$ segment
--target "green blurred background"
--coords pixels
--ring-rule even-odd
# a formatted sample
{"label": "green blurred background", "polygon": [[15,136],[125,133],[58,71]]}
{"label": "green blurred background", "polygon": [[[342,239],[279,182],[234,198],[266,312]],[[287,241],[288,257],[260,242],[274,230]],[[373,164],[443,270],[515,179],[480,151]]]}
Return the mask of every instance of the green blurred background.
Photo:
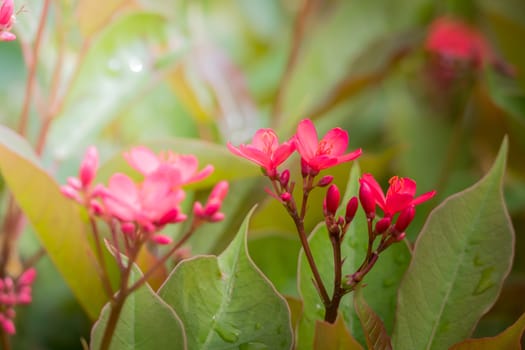
{"label": "green blurred background", "polygon": [[[516,232],[515,264],[497,303],[480,322],[474,336],[493,336],[515,321],[525,310],[525,152],[525,5],[524,1],[456,0],[439,1],[421,0],[322,0],[305,2],[297,0],[134,0],[55,0],[52,5],[40,52],[35,100],[30,112],[29,141],[36,144],[43,123],[42,114],[52,102],[55,113],[42,155],[43,163],[61,184],[75,172],[86,147],[96,143],[105,162],[130,145],[147,144],[161,148],[178,138],[197,138],[218,144],[246,142],[259,127],[275,127],[282,139],[290,136],[299,120],[312,117],[321,133],[337,125],[349,131],[351,148],[363,147],[364,155],[360,161],[363,171],[374,173],[384,184],[392,174],[416,179],[420,193],[437,188],[439,197],[422,207],[408,236],[413,242],[429,211],[447,196],[471,185],[485,173],[493,160],[505,134],[509,137],[510,151],[504,192]],[[20,349],[80,349],[79,338],[89,338],[90,323],[47,258],[38,263],[39,277],[35,285],[33,305],[18,311],[16,345]],[[513,77],[503,74],[490,65],[477,70],[468,66],[441,67],[423,45],[430,22],[443,15],[457,17],[480,29],[500,58],[515,69]],[[0,45],[0,123],[16,129],[23,100],[27,73],[22,52],[34,39],[43,0],[16,1],[17,8],[23,5],[14,30],[20,40]],[[273,213],[272,203],[265,202],[254,219],[251,235],[254,242],[269,234],[293,238],[293,229],[284,215],[268,220],[268,213]],[[260,183],[249,174],[238,180],[239,191],[233,191],[226,210],[239,215],[264,196],[255,193],[253,183]],[[224,234],[213,241],[194,241],[194,253],[219,253],[229,241]],[[20,243],[21,256],[30,256],[39,246],[29,227]],[[295,257],[278,255],[275,259],[292,275],[295,271]],[[443,83],[435,73],[437,69],[452,69],[452,78]],[[280,290],[292,295],[296,294],[293,284],[283,281]],[[225,223],[218,231],[234,226],[242,219],[242,215]],[[265,258],[260,249],[252,253],[256,262]],[[60,79],[53,78],[59,65]],[[311,218],[310,227],[321,216]]]}

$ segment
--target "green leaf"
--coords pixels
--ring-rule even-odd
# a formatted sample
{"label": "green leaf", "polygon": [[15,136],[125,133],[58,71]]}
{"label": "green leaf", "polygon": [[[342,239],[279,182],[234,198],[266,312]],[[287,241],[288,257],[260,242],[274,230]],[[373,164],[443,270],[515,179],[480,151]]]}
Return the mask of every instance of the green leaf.
{"label": "green leaf", "polygon": [[[186,349],[186,338],[183,325],[179,317],[146,283],[144,285],[127,297],[123,307],[111,342],[110,349],[117,350],[131,349],[135,350],[166,349]],[[99,319],[93,326],[91,336],[91,349],[99,349],[111,312],[111,304],[107,303],[103,308]],[[135,264],[130,277],[130,284],[140,279],[142,274]]]}
{"label": "green leaf", "polygon": [[252,239],[248,241],[249,252],[255,263],[261,270],[272,282],[278,291],[282,294],[289,296],[297,296],[297,285],[296,281],[297,267],[297,258],[300,247],[300,243],[298,238],[287,235],[279,234],[269,234]]}
{"label": "green leaf", "polygon": [[381,350],[391,350],[392,348],[391,341],[389,336],[382,321],[379,317],[368,305],[362,295],[362,287],[355,290],[354,299],[354,307],[357,312],[363,328],[365,332],[365,336],[368,349]]}
{"label": "green leaf", "polygon": [[105,295],[101,281],[98,277],[99,267],[86,235],[89,230],[81,217],[79,209],[73,202],[62,195],[56,182],[38,165],[36,155],[31,151],[31,147],[19,135],[0,125],[0,171],[20,207],[29,220],[44,248],[82,306],[91,318],[95,319],[107,299]]}
{"label": "green leaf", "polygon": [[[49,137],[49,147],[57,158],[67,158],[79,150],[87,147],[100,132],[121,114],[138,102],[147,93],[147,87],[151,86],[151,76],[162,74],[154,63],[162,58],[163,52],[159,48],[167,46],[169,25],[163,16],[149,13],[137,12],[120,17],[104,29],[90,47],[79,69],[78,74],[66,96],[63,109],[57,119],[51,126]],[[180,53],[186,49],[182,47],[174,51]]]}
{"label": "green leaf", "polygon": [[451,350],[487,350],[522,349],[521,344],[521,339],[525,330],[525,314],[523,314],[515,323],[497,336],[477,339],[468,339],[456,344],[449,349]]}
{"label": "green leaf", "polygon": [[258,269],[248,254],[246,240],[248,223],[252,210],[241,226],[236,237],[220,256],[200,256],[180,262],[159,291],[160,296],[173,307],[184,323],[188,340],[188,349],[291,349],[292,335],[289,310],[286,302]]}
{"label": "green leaf", "polygon": [[505,138],[493,167],[484,178],[468,189],[450,197],[432,212],[415,245],[414,256],[400,287],[393,340],[394,347],[398,349],[444,349],[469,336],[480,318],[494,303],[500,291],[503,282],[510,270],[514,252],[514,233],[502,195],[502,183],[507,152],[507,141]]}
{"label": "green leaf", "polygon": [[334,325],[324,321],[316,321],[313,350],[362,350],[363,348],[351,335],[346,327],[341,315],[339,314]]}
{"label": "green leaf", "polygon": [[[371,306],[382,318],[386,328],[390,332],[393,327],[396,295],[398,286],[410,259],[410,252],[405,244],[399,243],[393,245],[381,254],[375,266],[365,277],[362,283],[366,286],[362,292]],[[324,308],[320,298],[312,282],[313,275],[301,249],[299,261],[298,284],[299,291],[304,303],[304,313],[299,326],[297,343],[300,349],[308,349],[312,347],[315,321],[324,319]],[[341,246],[342,256],[346,258],[343,268],[343,275],[354,273],[360,266],[366,254],[368,238],[366,218],[362,210],[358,210]],[[329,294],[331,296],[333,281],[333,257],[332,248],[324,225],[319,225],[312,233],[309,238],[311,250]],[[340,308],[345,321],[353,336],[361,343],[365,345],[365,337],[357,314],[354,310],[353,295],[351,294],[343,297]],[[355,161],[349,177],[346,193],[337,214],[343,215],[347,201],[358,193],[358,179],[360,175],[359,167]]]}

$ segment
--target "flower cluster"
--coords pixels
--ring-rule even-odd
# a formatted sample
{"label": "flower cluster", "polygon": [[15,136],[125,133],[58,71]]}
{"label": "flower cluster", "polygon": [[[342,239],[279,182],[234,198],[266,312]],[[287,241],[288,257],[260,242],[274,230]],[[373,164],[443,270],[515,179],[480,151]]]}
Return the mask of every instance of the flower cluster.
{"label": "flower cluster", "polygon": [[12,33],[10,31],[12,27],[15,22],[14,8],[14,4],[13,0],[1,0],[0,11],[0,41],[11,41],[16,39],[16,36]]}
{"label": "flower cluster", "polygon": [[[344,215],[338,216],[337,212],[342,203],[339,188],[333,183],[333,176],[327,174],[317,181],[315,179],[320,171],[357,158],[362,154],[361,148],[345,154],[348,143],[348,133],[340,128],[331,129],[320,141],[313,122],[307,119],[300,122],[295,135],[280,145],[274,131],[270,129],[262,129],[256,132],[251,144],[235,147],[228,143],[230,151],[259,165],[273,185],[273,190],[267,190],[271,195],[282,203],[294,222],[307,260],[313,275],[314,284],[325,307],[325,321],[332,323],[335,321],[341,299],[344,295],[354,290],[377,261],[379,254],[392,244],[404,238],[406,229],[415,216],[415,206],[429,200],[436,194],[434,190],[415,198],[416,182],[408,178],[393,177],[390,181],[390,187],[385,195],[378,183],[371,174],[365,174],[360,178],[359,199],[353,196],[344,204]],[[333,294],[329,295],[318,269],[309,245],[304,223],[309,195],[312,190],[328,186],[323,203],[323,212],[326,226],[333,251],[334,269]],[[341,256],[341,246],[346,233],[356,214],[360,201],[367,218],[368,244],[366,257],[358,270],[342,279],[342,268],[345,258]],[[301,160],[301,174],[303,179],[302,202],[298,206],[293,195],[295,184],[291,177],[289,168],[279,172],[278,167],[286,161],[295,150],[299,153]],[[374,224],[377,206],[383,211],[383,217]],[[380,244],[374,243],[380,236]]]}
{"label": "flower cluster", "polygon": [[[62,187],[63,194],[89,208],[90,212],[111,222],[115,221],[119,223],[121,231],[132,238],[136,238],[137,232],[147,235],[151,241],[160,244],[172,243],[170,238],[156,233],[162,229],[165,225],[184,221],[188,217],[181,211],[181,204],[185,198],[185,192],[183,186],[204,179],[213,172],[213,168],[210,164],[199,171],[197,158],[192,155],[181,155],[170,152],[156,154],[145,147],[136,147],[124,153],[124,157],[130,166],[143,175],[143,182],[137,183],[127,175],[122,173],[116,173],[111,176],[107,186],[93,184],[98,168],[98,153],[95,147],[89,147],[80,167],[78,178],[68,178],[68,184]],[[224,217],[220,210],[221,205],[229,187],[226,182],[220,182],[210,196],[210,202],[204,207],[196,204],[194,214],[200,219],[206,221],[219,221]]]}
{"label": "flower cluster", "polygon": [[14,319],[16,315],[15,308],[18,305],[25,305],[31,303],[32,299],[32,285],[36,277],[36,271],[33,267],[24,272],[15,280],[8,276],[0,279],[0,327],[8,334],[14,334],[16,330],[14,324]]}
{"label": "flower cluster", "polygon": [[251,144],[235,147],[229,143],[227,145],[231,152],[254,162],[262,167],[264,173],[272,179],[277,179],[278,175],[277,167],[283,163],[296,150],[300,154],[302,162],[302,174],[314,176],[318,174],[321,170],[355,159],[361,155],[361,148],[344,155],[349,141],[347,132],[339,128],[335,128],[331,130],[319,141],[317,132],[311,120],[306,119],[299,123],[296,134],[289,140],[280,145],[276,133],[271,129],[262,129],[256,132],[254,136]]}
{"label": "flower cluster", "polygon": [[[390,185],[385,196],[381,187],[371,174],[364,174],[360,180],[360,188],[359,195],[361,204],[369,221],[373,220],[376,215],[376,205],[384,212],[383,218],[376,223],[375,230],[375,235],[382,234],[386,232],[390,232],[399,240],[403,239],[405,235],[404,232],[414,217],[415,213],[415,206],[429,200],[434,196],[436,192],[432,191],[425,193],[419,197],[415,197],[416,191],[416,182],[409,178],[402,178],[395,176],[388,181]],[[394,216],[399,213],[396,220]]]}

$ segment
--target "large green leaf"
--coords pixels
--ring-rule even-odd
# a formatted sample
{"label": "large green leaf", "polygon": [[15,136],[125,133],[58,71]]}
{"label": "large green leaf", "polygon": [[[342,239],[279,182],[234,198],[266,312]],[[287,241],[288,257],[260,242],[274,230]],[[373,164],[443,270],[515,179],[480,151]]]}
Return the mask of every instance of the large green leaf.
{"label": "large green leaf", "polygon": [[469,336],[480,318],[494,303],[499,293],[504,279],[510,271],[514,247],[514,233],[502,195],[502,183],[507,152],[507,142],[505,138],[493,167],[484,178],[467,190],[449,197],[445,202],[433,211],[416,242],[413,259],[400,287],[393,340],[394,347],[398,349],[444,349]]}
{"label": "large green leaf", "polygon": [[219,257],[211,256],[200,256],[181,262],[174,270],[159,291],[160,296],[173,307],[184,323],[188,340],[188,349],[291,349],[292,335],[289,310],[284,298],[277,293],[275,289],[256,267],[248,254],[246,242],[247,228],[251,212],[241,226],[237,235],[228,247]]}
{"label": "large green leaf", "polygon": [[30,146],[19,136],[10,130],[0,126],[0,167],[1,173],[19,205],[29,220],[46,251],[83,307],[91,318],[95,318],[106,301],[106,297],[98,273],[99,267],[91,249],[86,234],[89,230],[81,217],[79,209],[73,202],[62,195],[56,182],[38,165],[36,156],[32,153]]}
{"label": "large green leaf", "polygon": [[298,239],[287,234],[270,233],[263,236],[259,236],[253,239],[249,240],[248,245],[251,257],[264,274],[269,278],[280,293],[289,296],[297,297],[297,285],[296,281],[297,265],[297,258],[300,247],[300,243]]}
{"label": "large green leaf", "polygon": [[454,345],[450,350],[514,350],[521,349],[521,339],[525,330],[525,314],[523,314],[516,322],[501,333],[496,336],[476,339],[468,339]]}
{"label": "large green leaf", "polygon": [[[379,260],[371,271],[363,280],[364,287],[362,291],[371,308],[377,312],[383,321],[388,332],[393,328],[396,294],[401,278],[407,267],[410,259],[410,253],[405,244],[400,243],[390,247],[380,255]],[[324,316],[324,308],[315,288],[312,282],[312,273],[301,249],[299,264],[298,287],[304,303],[304,313],[299,326],[297,343],[299,344],[299,349],[309,349],[312,345],[315,324],[315,320],[322,320]],[[366,219],[362,210],[358,210],[341,246],[342,256],[346,258],[343,268],[343,275],[350,274],[356,271],[361,264],[366,254],[368,239]],[[320,224],[309,237],[310,246],[322,278],[327,286],[329,295],[331,295],[333,282],[333,266],[332,249],[325,226]],[[354,310],[353,294],[343,297],[340,308],[345,321],[353,336],[364,345],[365,339],[358,315]],[[338,214],[343,215],[347,201],[358,193],[358,179],[360,175],[359,166],[355,163],[350,173],[346,193]]]}
{"label": "large green leaf", "polygon": [[[132,350],[169,349],[186,349],[186,339],[182,322],[175,312],[153,291],[149,285],[145,284],[133,293],[126,299],[111,342],[110,349],[117,350]],[[99,320],[93,325],[91,336],[91,349],[96,350],[100,348],[111,310],[111,304],[107,303],[103,308]],[[134,265],[130,278],[130,284],[143,277],[141,271]]]}

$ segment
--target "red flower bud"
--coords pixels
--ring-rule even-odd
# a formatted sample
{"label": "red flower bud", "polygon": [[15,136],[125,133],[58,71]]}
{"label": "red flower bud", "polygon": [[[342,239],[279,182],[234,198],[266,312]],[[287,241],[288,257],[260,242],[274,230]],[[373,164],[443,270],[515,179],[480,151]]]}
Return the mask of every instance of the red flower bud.
{"label": "red flower bud", "polygon": [[375,217],[376,207],[376,202],[374,196],[370,187],[366,182],[362,181],[360,182],[359,197],[360,201],[367,218],[372,219]]}
{"label": "red flower bud", "polygon": [[285,192],[281,194],[280,197],[283,202],[287,202],[290,201],[292,197],[290,193],[286,192]]}
{"label": "red flower bud", "polygon": [[350,223],[353,219],[354,218],[357,211],[358,205],[358,201],[357,197],[352,197],[348,202],[346,207],[345,218],[346,223]]}
{"label": "red flower bud", "polygon": [[412,221],[415,215],[415,206],[411,206],[406,208],[400,213],[395,225],[395,230],[398,232],[404,232],[409,225]]}
{"label": "red flower bud", "polygon": [[279,180],[282,187],[286,188],[288,185],[290,177],[290,171],[287,169],[281,173],[280,178]]}
{"label": "red flower bud", "polygon": [[317,184],[318,187],[324,187],[329,185],[333,180],[333,176],[329,175],[327,175],[320,179],[320,180]]}
{"label": "red flower bud", "polygon": [[329,215],[334,216],[339,206],[340,200],[340,194],[339,190],[336,185],[333,184],[328,188],[325,201],[326,199],[326,211]]}
{"label": "red flower bud", "polygon": [[377,222],[375,228],[376,234],[381,234],[386,231],[389,227],[391,223],[391,218],[389,217],[385,217],[383,218]]}

